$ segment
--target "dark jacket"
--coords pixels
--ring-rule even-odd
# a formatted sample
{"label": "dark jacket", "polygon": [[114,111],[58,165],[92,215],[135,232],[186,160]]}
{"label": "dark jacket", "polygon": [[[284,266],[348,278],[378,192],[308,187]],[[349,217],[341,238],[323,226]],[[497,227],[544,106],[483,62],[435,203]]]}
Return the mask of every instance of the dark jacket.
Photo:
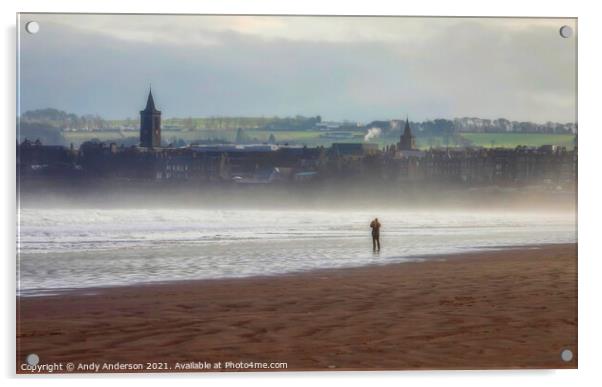
{"label": "dark jacket", "polygon": [[378,237],[379,235],[381,225],[379,221],[374,220],[370,223],[370,227],[372,228],[372,236],[374,237]]}

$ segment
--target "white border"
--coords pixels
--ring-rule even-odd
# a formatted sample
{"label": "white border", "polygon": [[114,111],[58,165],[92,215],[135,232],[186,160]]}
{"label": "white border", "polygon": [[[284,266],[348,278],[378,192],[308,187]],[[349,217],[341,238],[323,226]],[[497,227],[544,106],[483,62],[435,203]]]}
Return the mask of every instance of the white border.
{"label": "white border", "polygon": [[255,386],[342,382],[351,386],[362,385],[372,380],[387,385],[414,384],[457,386],[504,386],[527,381],[530,385],[563,386],[586,384],[600,380],[597,370],[600,357],[601,303],[596,296],[602,294],[601,265],[602,255],[595,242],[597,238],[600,212],[600,165],[598,148],[602,146],[602,115],[600,111],[600,50],[602,15],[596,12],[595,2],[556,1],[528,2],[524,0],[486,1],[457,0],[451,1],[422,0],[405,2],[394,2],[383,0],[330,2],[322,0],[268,0],[264,1],[238,0],[175,0],[151,2],[147,0],[78,0],[6,0],[0,3],[3,31],[4,59],[1,63],[4,91],[0,96],[2,100],[3,134],[2,192],[3,220],[2,224],[3,270],[2,325],[5,345],[0,356],[0,365],[9,385],[22,381],[28,384],[47,383],[53,385],[81,385],[81,377],[29,377],[27,381],[14,377],[15,359],[15,324],[14,320],[15,302],[15,237],[16,233],[15,204],[15,16],[16,12],[93,12],[116,13],[200,13],[273,14],[421,15],[452,16],[523,16],[578,17],[579,29],[579,183],[579,370],[545,371],[528,371],[454,372],[442,371],[420,372],[347,372],[339,373],[215,374],[88,377],[85,383],[91,385],[104,385],[108,382],[124,384],[142,380],[145,385],[163,385],[170,379],[179,384],[236,384],[243,383]]}

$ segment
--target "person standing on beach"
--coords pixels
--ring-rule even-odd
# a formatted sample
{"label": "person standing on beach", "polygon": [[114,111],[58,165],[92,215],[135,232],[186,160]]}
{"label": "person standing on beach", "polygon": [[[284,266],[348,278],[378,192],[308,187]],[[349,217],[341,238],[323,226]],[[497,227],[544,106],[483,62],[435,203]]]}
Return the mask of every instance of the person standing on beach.
{"label": "person standing on beach", "polygon": [[380,251],[380,239],[379,241],[380,229],[381,225],[377,218],[376,218],[370,223],[370,227],[372,228],[372,231],[373,251]]}

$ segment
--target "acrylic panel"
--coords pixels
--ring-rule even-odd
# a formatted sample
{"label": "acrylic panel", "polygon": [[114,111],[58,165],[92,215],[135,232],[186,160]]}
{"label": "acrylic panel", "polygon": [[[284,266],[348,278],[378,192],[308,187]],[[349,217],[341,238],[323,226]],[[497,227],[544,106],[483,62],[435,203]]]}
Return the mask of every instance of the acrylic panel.
{"label": "acrylic panel", "polygon": [[16,373],[53,373],[295,371],[577,368],[577,19],[551,18],[73,14],[22,13],[17,16],[17,253]]}

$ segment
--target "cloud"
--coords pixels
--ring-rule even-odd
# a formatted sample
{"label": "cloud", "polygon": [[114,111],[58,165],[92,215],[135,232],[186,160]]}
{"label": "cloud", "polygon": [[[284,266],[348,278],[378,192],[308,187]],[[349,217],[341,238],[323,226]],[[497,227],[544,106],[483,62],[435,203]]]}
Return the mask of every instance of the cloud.
{"label": "cloud", "polygon": [[148,85],[151,81],[157,102],[167,116],[266,115],[320,114],[327,119],[371,120],[402,117],[408,114],[414,119],[467,116],[540,121],[571,121],[575,119],[575,39],[560,39],[557,28],[563,24],[575,25],[573,20],[543,19],[408,18],[272,17],[207,16],[23,15],[21,23],[34,19],[41,23],[41,31],[36,35],[23,34],[21,38],[21,105],[23,110],[50,106],[78,113],[94,113],[116,118],[136,116],[144,101]]}

